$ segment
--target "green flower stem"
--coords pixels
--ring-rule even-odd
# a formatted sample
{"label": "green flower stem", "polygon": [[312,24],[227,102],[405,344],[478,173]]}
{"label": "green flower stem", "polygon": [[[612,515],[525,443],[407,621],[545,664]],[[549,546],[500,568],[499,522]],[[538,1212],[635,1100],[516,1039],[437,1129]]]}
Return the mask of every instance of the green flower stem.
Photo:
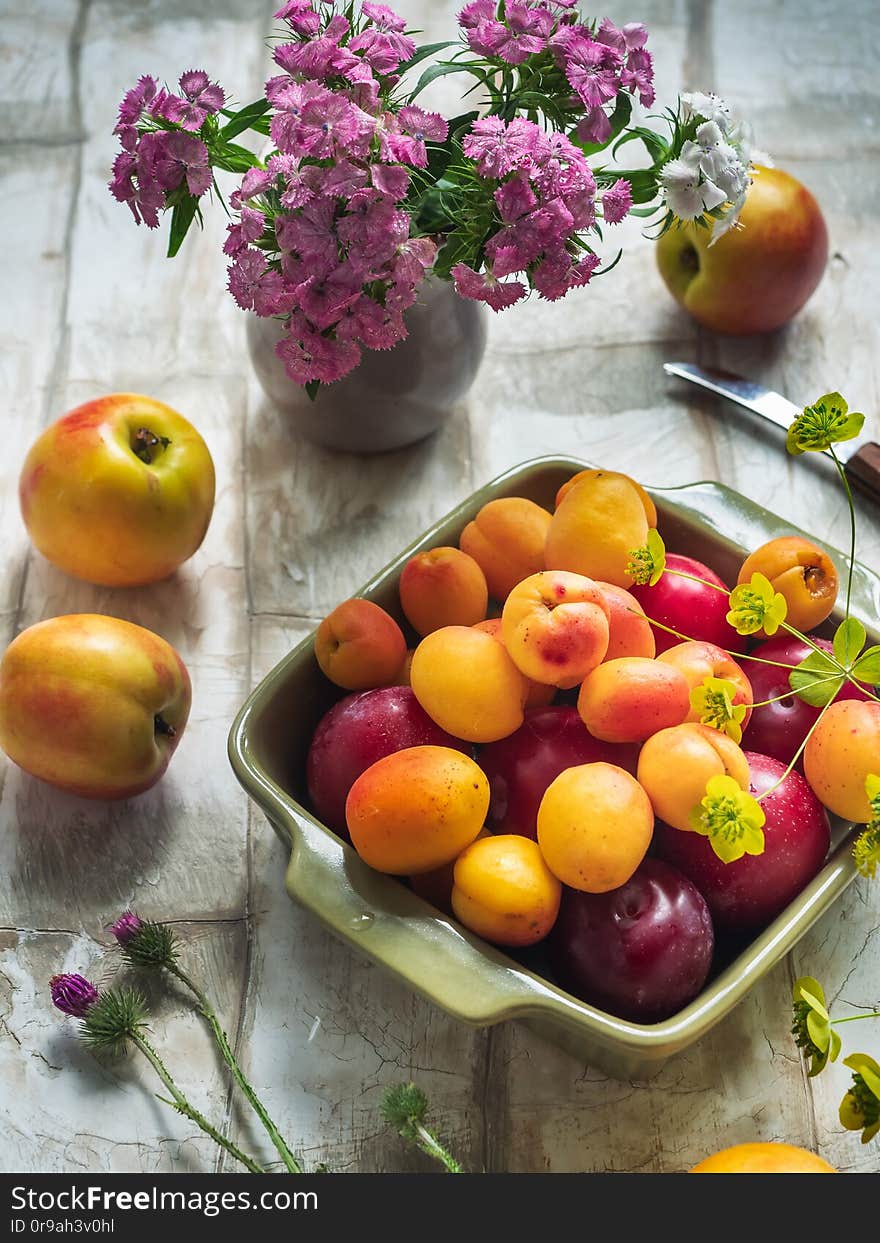
{"label": "green flower stem", "polygon": [[728,589],[710,581],[683,571],[677,570],[666,565],[663,572],[696,582],[702,585],[707,586],[718,592],[729,595]]}
{"label": "green flower stem", "polygon": [[142,1054],[146,1057],[171,1095],[172,1099],[171,1104],[183,1115],[187,1117],[212,1139],[252,1173],[266,1173],[262,1167],[212,1126],[199,1111],[194,1108],[180,1091],[160,1057],[140,1032],[131,1032],[129,1037]]}
{"label": "green flower stem", "polygon": [[864,1019],[875,1018],[880,1018],[880,1011],[873,1011],[860,1014],[848,1016],[838,1019],[831,1020],[831,1025],[836,1026],[841,1024]]}
{"label": "green flower stem", "polygon": [[215,1012],[204,993],[187,974],[174,963],[167,965],[167,970],[189,989],[196,999],[199,1009],[211,1028],[221,1054],[235,1081],[259,1118],[289,1173],[298,1174],[304,1172],[241,1069]]}
{"label": "green flower stem", "polygon": [[462,1167],[455,1159],[440,1143],[437,1139],[422,1123],[413,1121],[412,1125],[416,1137],[415,1141],[417,1145],[425,1154],[441,1163],[448,1173],[459,1174],[464,1173]]}
{"label": "green flower stem", "polygon": [[777,790],[792,772],[800,757],[803,753],[812,735],[823,718],[831,701],[824,705],[819,715],[810,728],[781,777],[769,788],[757,797],[756,801],[759,803]]}
{"label": "green flower stem", "polygon": [[[758,708],[782,701],[788,698],[799,695],[799,691],[791,690],[783,694],[764,701],[759,701],[747,706],[751,708]],[[830,675],[826,678],[818,679],[810,685],[820,686],[828,682],[837,682],[839,674]]]}
{"label": "green flower stem", "polygon": [[[809,636],[804,634],[783,620],[779,624],[781,629],[804,642],[815,651],[837,664],[840,674],[845,675],[847,670],[837,659],[835,655],[826,651],[813,641]],[[849,614],[847,605],[847,617]]]}
{"label": "green flower stem", "polygon": [[850,553],[847,585],[846,604],[846,618],[850,616],[850,605],[856,546],[856,518],[853,498],[848,478],[842,464],[837,456],[833,445],[828,448],[844,487],[848,502],[851,530]]}

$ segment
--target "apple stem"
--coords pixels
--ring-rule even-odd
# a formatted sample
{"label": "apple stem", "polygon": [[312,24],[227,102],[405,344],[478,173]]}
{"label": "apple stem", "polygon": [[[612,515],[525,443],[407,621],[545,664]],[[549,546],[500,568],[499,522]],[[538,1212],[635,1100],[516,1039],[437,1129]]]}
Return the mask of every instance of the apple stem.
{"label": "apple stem", "polygon": [[176,737],[177,730],[160,715],[156,714],[154,717],[154,727],[155,733],[172,738]]}
{"label": "apple stem", "polygon": [[134,434],[131,447],[134,454],[146,464],[151,465],[156,455],[156,451],[159,446],[163,449],[167,448],[171,443],[170,439],[157,436],[147,428],[142,427]]}

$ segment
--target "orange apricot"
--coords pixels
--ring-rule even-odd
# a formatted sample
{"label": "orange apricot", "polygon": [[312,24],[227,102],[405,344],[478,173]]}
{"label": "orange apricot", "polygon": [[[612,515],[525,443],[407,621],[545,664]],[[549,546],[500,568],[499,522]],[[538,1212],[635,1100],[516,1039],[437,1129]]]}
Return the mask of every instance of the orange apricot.
{"label": "orange apricot", "polygon": [[837,1173],[837,1169],[815,1153],[800,1147],[779,1141],[740,1143],[719,1151],[706,1158],[690,1169],[690,1173],[728,1174],[733,1173],[753,1174],[816,1173]]}
{"label": "orange apricot", "polygon": [[[737,688],[731,700],[733,706],[746,705],[747,710],[740,727],[744,730],[751,715],[753,696],[750,680],[740,665],[720,647],[708,642],[688,641],[670,647],[659,655],[657,659],[678,669],[686,678],[690,690],[701,687],[707,678],[716,678],[730,682]],[[692,708],[686,720],[696,722],[700,720],[700,711]]]}
{"label": "orange apricot", "polygon": [[598,581],[597,585],[602,591],[610,608],[609,643],[605,659],[609,660],[621,657],[636,657],[653,658],[656,653],[656,643],[653,631],[641,605],[632,594],[623,588],[610,583]]}
{"label": "orange apricot", "polygon": [[626,657],[607,661],[596,668],[586,677],[580,689],[577,706],[582,720],[591,734],[602,741],[620,743],[643,741],[659,731],[682,723],[690,712],[689,687],[684,675],[676,669],[657,660],[638,657]]}
{"label": "orange apricot", "polygon": [[567,768],[548,787],[540,804],[537,820],[537,840],[547,865],[563,884],[589,893],[603,893],[625,884],[644,858],[653,834],[654,814],[647,794],[630,774],[614,765],[601,762]]}
{"label": "orange apricot", "polygon": [[866,778],[871,774],[880,776],[880,703],[875,701],[844,700],[831,703],[825,711],[808,740],[804,753],[804,771],[807,781],[823,805],[836,815],[859,825],[871,820],[871,806],[865,787]]}
{"label": "orange apricot", "polygon": [[615,472],[593,471],[586,473],[566,491],[551,521],[545,547],[545,562],[548,569],[566,570],[626,588],[634,582],[627,568],[633,550],[645,545],[650,527],[645,505],[640,492],[632,480]]}
{"label": "orange apricot", "polygon": [[[526,678],[527,694],[524,704],[525,709],[550,705],[555,696],[557,690],[554,686],[531,680]],[[475,629],[484,631],[490,634],[499,642],[504,643],[501,618],[489,618],[476,624]]]}
{"label": "orange apricot", "polygon": [[528,946],[542,940],[551,930],[559,912],[562,888],[560,882],[548,867],[536,842],[518,835],[499,835],[477,840],[460,855],[454,866],[454,883],[451,899],[453,911],[463,925],[492,943],[508,946]]}
{"label": "orange apricot", "polygon": [[812,629],[828,618],[832,611],[838,594],[839,581],[836,567],[827,553],[802,536],[788,536],[774,539],[755,550],[745,561],[739,573],[738,584],[749,583],[753,574],[760,573],[768,578],[776,591],[783,595],[787,604],[786,622],[804,632]]}
{"label": "orange apricot", "polygon": [[488,604],[488,589],[483,571],[474,559],[460,549],[452,547],[438,547],[415,554],[404,567],[399,583],[400,599],[404,614],[419,635],[424,636],[445,626],[470,626],[485,618]]}
{"label": "orange apricot", "polygon": [[411,667],[411,687],[421,706],[436,723],[456,737],[479,743],[496,741],[514,732],[523,723],[523,708],[527,693],[526,681],[511,659],[505,646],[488,633],[470,627],[450,626],[427,635],[416,648]]}
{"label": "orange apricot", "polygon": [[610,608],[602,591],[594,582],[580,575],[560,571],[537,573],[522,581],[508,596],[502,612],[502,631],[505,645],[512,660],[527,678],[562,688],[572,688],[604,659],[608,647]]}
{"label": "orange apricot", "polygon": [[474,840],[482,829],[489,803],[489,784],[483,772],[471,758],[449,747],[421,746],[401,750],[376,761],[357,778],[346,799],[346,823],[355,849],[369,866],[395,876],[429,872],[451,862]]}
{"label": "orange apricot", "polygon": [[613,476],[626,480],[634,487],[642,501],[649,527],[657,527],[657,512],[653,501],[643,486],[629,476],[619,472],[607,471],[590,467],[577,473],[559,488],[555,501],[555,507],[558,508],[569,491],[577,484],[600,475]]}
{"label": "orange apricot", "polygon": [[485,575],[490,595],[501,602],[520,581],[544,568],[544,547],[551,518],[550,513],[530,500],[518,497],[507,497],[488,502],[465,528],[460,537],[460,547],[479,564]]}
{"label": "orange apricot", "polygon": [[402,632],[396,621],[383,609],[369,600],[354,598],[339,605],[319,624],[315,639],[315,656],[322,671],[334,684],[351,691],[373,689],[393,683],[403,663],[406,652],[406,643]]}
{"label": "orange apricot", "polygon": [[678,830],[691,831],[690,814],[705,798],[707,782],[715,775],[730,775],[744,791],[749,789],[750,775],[748,762],[741,748],[728,736],[716,729],[692,722],[687,722],[655,733],[643,745],[638,761],[637,778],[650,800],[657,817]]}

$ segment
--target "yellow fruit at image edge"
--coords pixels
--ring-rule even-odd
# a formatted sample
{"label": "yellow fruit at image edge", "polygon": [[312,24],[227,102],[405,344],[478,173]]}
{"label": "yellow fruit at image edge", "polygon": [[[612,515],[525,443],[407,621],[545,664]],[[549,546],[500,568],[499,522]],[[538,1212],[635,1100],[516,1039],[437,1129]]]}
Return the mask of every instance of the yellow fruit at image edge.
{"label": "yellow fruit at image edge", "polygon": [[30,449],[20,474],[19,493],[23,521],[35,546],[55,566],[74,577],[106,587],[137,586],[167,578],[201,546],[215,505],[215,473],[211,455],[202,437],[184,417],[170,407],[147,396],[121,393],[104,396],[75,408],[47,428]]}
{"label": "yellow fruit at image edge", "polygon": [[185,665],[173,647],[153,632],[123,620],[91,613],[56,617],[28,627],[9,645],[0,662],[0,745],[12,761],[28,773],[70,793],[89,798],[116,799],[137,795],[154,785],[163,774],[186,726],[191,702],[191,684]]}
{"label": "yellow fruit at image edge", "polygon": [[836,1169],[822,1158],[805,1149],[782,1142],[753,1142],[736,1145],[717,1152],[690,1169],[689,1173],[838,1173]]}

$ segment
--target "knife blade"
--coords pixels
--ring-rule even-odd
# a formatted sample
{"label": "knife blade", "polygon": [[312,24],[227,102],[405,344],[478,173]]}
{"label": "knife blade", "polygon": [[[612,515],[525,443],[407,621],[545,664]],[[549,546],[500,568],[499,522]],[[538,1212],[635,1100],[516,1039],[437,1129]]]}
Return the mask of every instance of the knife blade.
{"label": "knife blade", "polygon": [[[663,370],[669,375],[686,380],[733,402],[786,431],[802,408],[781,395],[752,380],[734,373],[702,367],[696,364],[684,362],[666,362]],[[851,485],[880,504],[880,445],[867,437],[841,443],[835,450]],[[831,454],[827,452],[823,456],[831,460]]]}

